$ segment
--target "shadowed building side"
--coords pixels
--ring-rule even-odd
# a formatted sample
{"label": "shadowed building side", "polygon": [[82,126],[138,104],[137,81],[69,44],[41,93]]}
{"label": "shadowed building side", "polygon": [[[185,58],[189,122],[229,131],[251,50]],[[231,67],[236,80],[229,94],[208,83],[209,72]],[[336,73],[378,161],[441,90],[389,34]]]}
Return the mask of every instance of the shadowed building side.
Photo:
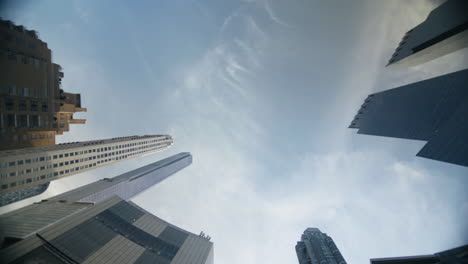
{"label": "shadowed building side", "polygon": [[404,257],[380,258],[375,258],[370,260],[370,264],[468,264],[468,244],[463,246],[459,247],[431,255],[410,256]]}
{"label": "shadowed building side", "polygon": [[468,91],[467,87],[468,79],[468,69],[418,82],[381,92],[369,95],[366,99],[349,127],[357,129],[359,134],[382,136],[416,140],[427,141],[426,145],[419,151],[418,156],[468,167]]}
{"label": "shadowed building side", "polygon": [[448,0],[432,11],[429,15],[426,20],[414,28],[408,31],[403,38],[389,61],[388,65],[396,65],[413,66],[427,62],[468,46],[468,1],[464,0]]}

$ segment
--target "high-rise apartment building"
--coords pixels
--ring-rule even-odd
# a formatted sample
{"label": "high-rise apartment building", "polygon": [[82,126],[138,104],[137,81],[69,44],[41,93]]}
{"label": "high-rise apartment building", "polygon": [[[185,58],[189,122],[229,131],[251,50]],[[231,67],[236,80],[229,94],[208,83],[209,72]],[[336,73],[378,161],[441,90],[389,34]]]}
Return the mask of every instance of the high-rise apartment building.
{"label": "high-rise apartment building", "polygon": [[67,143],[44,147],[40,147],[0,151],[0,206],[30,197],[44,192],[47,188],[50,181],[73,175],[92,169],[108,165],[120,161],[164,150],[173,144],[172,138],[168,135],[151,135],[147,136],[135,136],[80,142]]}
{"label": "high-rise apartment building", "polygon": [[197,235],[181,229],[151,214],[128,200],[128,199],[191,164],[192,158],[189,153],[181,153],[114,178],[106,178],[102,180],[0,216],[0,223],[4,249],[0,251],[0,262],[5,263],[27,263],[31,261],[38,263],[120,263],[209,264],[213,263],[213,244],[203,232]]}
{"label": "high-rise apartment building", "polygon": [[468,245],[459,247],[431,255],[427,255],[411,256],[403,257],[381,258],[375,258],[370,260],[370,264],[468,264]]}
{"label": "high-rise apartment building", "polygon": [[318,228],[307,228],[304,232],[301,237],[301,241],[297,242],[296,248],[296,253],[300,264],[346,264],[345,260],[338,249],[332,238],[327,235],[326,233],[322,233]]}
{"label": "high-rise apartment building", "polygon": [[388,65],[401,65],[412,66],[424,63],[468,46],[468,1],[464,0],[448,0],[442,4],[431,12],[426,20],[406,33],[393,55],[389,61]]}
{"label": "high-rise apartment building", "polygon": [[349,127],[358,129],[358,134],[364,134],[409,139],[427,141],[424,147],[418,152],[417,156],[447,162],[464,166],[468,166],[468,93],[467,85],[468,81],[468,69],[430,79],[369,95],[363,104]]}
{"label": "high-rise apartment building", "polygon": [[69,131],[69,124],[85,124],[85,119],[74,119],[73,114],[77,112],[86,112],[86,108],[82,108],[80,95],[64,92],[61,86],[61,81],[64,76],[61,66],[52,62],[51,52],[46,43],[39,39],[35,31],[26,29],[22,26],[14,25],[11,21],[0,20],[0,146],[0,150],[18,149],[31,147],[50,146],[55,144],[55,135],[60,135],[65,131]]}

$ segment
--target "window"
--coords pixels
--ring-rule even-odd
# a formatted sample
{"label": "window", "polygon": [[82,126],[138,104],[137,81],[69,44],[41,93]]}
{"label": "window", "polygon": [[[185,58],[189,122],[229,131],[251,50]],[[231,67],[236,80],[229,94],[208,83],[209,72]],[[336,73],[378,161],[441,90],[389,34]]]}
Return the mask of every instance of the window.
{"label": "window", "polygon": [[74,164],[74,161],[72,160],[71,159],[70,164]]}
{"label": "window", "polygon": [[53,159],[57,159],[58,156],[57,155],[53,155]]}
{"label": "window", "polygon": [[45,102],[43,102],[42,105],[42,112],[47,112],[48,110],[48,104]]}
{"label": "window", "polygon": [[60,165],[59,166],[61,167],[65,164],[62,162],[58,164]]}
{"label": "window", "polygon": [[37,138],[36,134],[31,134],[31,139],[34,140]]}
{"label": "window", "polygon": [[45,161],[45,157],[41,157],[40,156],[39,161]]}
{"label": "window", "polygon": [[27,126],[27,115],[19,115],[19,127],[26,128]]}
{"label": "window", "polygon": [[40,61],[39,60],[34,58],[33,60],[33,64],[35,68],[39,68],[40,66]]}
{"label": "window", "polygon": [[26,100],[19,100],[19,105],[18,103],[19,111],[27,111],[27,107]]}
{"label": "window", "polygon": [[26,174],[33,172],[31,170],[31,169],[26,169]]}
{"label": "window", "polygon": [[37,98],[41,98],[41,89],[37,88],[35,90],[35,97]]}
{"label": "window", "polygon": [[40,177],[41,179],[45,179],[47,177],[45,175],[41,175]]}
{"label": "window", "polygon": [[41,166],[40,169],[41,170],[45,170],[45,166]]}
{"label": "window", "polygon": [[64,171],[60,171],[60,175],[63,175],[64,173]]}
{"label": "window", "polygon": [[24,170],[19,170],[17,175],[19,176],[24,174]]}
{"label": "window", "polygon": [[23,163],[23,160],[18,160],[17,163],[18,167],[19,165],[23,165],[24,161]]}
{"label": "window", "polygon": [[12,167],[16,165],[16,163],[17,162],[13,161],[8,163],[8,167]]}
{"label": "window", "polygon": [[59,158],[63,158],[63,154],[59,154]]}
{"label": "window", "polygon": [[65,166],[70,164],[69,163],[67,160],[64,164]]}
{"label": "window", "polygon": [[10,187],[15,187],[16,186],[16,182],[12,182],[11,184],[10,182]]}
{"label": "window", "polygon": [[26,183],[31,183],[32,182],[32,178],[28,178],[27,180],[26,178]]}
{"label": "window", "polygon": [[30,103],[30,107],[31,111],[33,111],[37,112],[38,110],[38,105],[37,101],[31,101]]}
{"label": "window", "polygon": [[54,176],[58,176],[58,172],[54,172]]}
{"label": "window", "polygon": [[10,172],[9,175],[9,177],[13,177],[16,176],[16,172]]}
{"label": "window", "polygon": [[24,96],[28,97],[29,95],[29,88],[23,88],[23,96]]}
{"label": "window", "polygon": [[22,60],[23,64],[28,64],[29,62],[29,58],[26,56],[22,56]]}
{"label": "window", "polygon": [[8,90],[9,90],[9,94],[12,95],[16,96],[17,94],[17,90],[15,85],[9,85]]}
{"label": "window", "polygon": [[52,165],[54,166],[52,167],[56,168],[58,165],[57,163]]}
{"label": "window", "polygon": [[65,153],[64,156],[67,157],[70,155],[67,153]]}
{"label": "window", "polygon": [[31,160],[30,159],[26,159],[25,162],[26,164],[30,164],[31,162]]}
{"label": "window", "polygon": [[1,187],[2,191],[3,190],[8,188],[8,185],[7,184],[3,184]]}
{"label": "window", "polygon": [[15,61],[16,61],[16,53],[12,51],[8,51],[8,60]]}
{"label": "window", "polygon": [[15,108],[15,103],[13,99],[14,98],[5,98],[5,106],[6,110],[14,110]]}

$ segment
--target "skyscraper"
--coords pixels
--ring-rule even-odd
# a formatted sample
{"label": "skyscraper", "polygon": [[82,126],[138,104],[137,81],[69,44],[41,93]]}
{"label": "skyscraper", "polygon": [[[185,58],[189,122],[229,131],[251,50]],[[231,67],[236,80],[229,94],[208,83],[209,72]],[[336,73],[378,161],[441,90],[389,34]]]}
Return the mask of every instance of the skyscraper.
{"label": "skyscraper", "polygon": [[104,166],[120,161],[167,149],[173,142],[172,138],[167,135],[150,135],[148,136],[135,136],[80,142],[66,143],[52,146],[0,151],[0,206],[24,199],[44,192],[47,188],[50,181],[77,174],[85,171]]}
{"label": "skyscraper", "polygon": [[468,81],[468,69],[457,72],[452,73],[385,91],[369,95],[363,104],[349,127],[358,129],[359,134],[383,136],[417,140],[427,141],[424,147],[418,152],[416,156],[447,162],[468,167],[468,90],[466,85]]}
{"label": "skyscraper", "polygon": [[[125,200],[183,168],[191,163],[191,156],[186,152],[174,156],[111,179],[105,179],[47,200],[18,210],[1,217],[0,226],[4,227],[7,237],[4,244],[7,248],[0,252],[1,263],[21,263],[30,260],[43,261],[49,263],[101,263],[105,261],[114,263],[212,263],[213,248],[208,236],[193,234],[176,227],[150,214],[134,204]],[[21,242],[17,235],[24,232],[24,226],[32,227]]]}
{"label": "skyscraper", "polygon": [[393,55],[389,61],[388,65],[401,65],[412,66],[424,63],[468,46],[468,2],[464,0],[448,0],[442,4],[431,12],[425,21],[420,24],[406,33]]}
{"label": "skyscraper", "polygon": [[181,153],[171,157],[110,179],[106,178],[102,180],[0,216],[0,223],[4,249],[0,253],[1,263],[26,263],[33,260],[40,263],[149,263],[180,264],[184,263],[203,264],[213,263],[213,244],[203,232],[198,235],[183,230],[147,212],[128,200],[128,199],[191,164],[192,158],[189,153]]}
{"label": "skyscraper", "polygon": [[318,228],[307,228],[301,237],[301,241],[297,242],[296,248],[296,253],[300,264],[346,264],[346,262],[335,244],[332,238],[326,234],[321,232]]}
{"label": "skyscraper", "polygon": [[459,247],[431,255],[427,255],[411,256],[403,257],[381,258],[375,258],[370,260],[370,264],[468,264],[468,245]]}
{"label": "skyscraper", "polygon": [[69,124],[85,124],[85,119],[75,119],[72,115],[76,112],[86,112],[86,108],[81,108],[81,95],[64,92],[61,86],[61,81],[64,76],[61,66],[52,62],[51,52],[46,43],[39,39],[35,31],[26,29],[22,26],[14,25],[11,21],[0,20],[0,34],[3,38],[0,42],[0,150],[15,149],[55,145],[55,135],[60,135],[65,131],[69,131]]}

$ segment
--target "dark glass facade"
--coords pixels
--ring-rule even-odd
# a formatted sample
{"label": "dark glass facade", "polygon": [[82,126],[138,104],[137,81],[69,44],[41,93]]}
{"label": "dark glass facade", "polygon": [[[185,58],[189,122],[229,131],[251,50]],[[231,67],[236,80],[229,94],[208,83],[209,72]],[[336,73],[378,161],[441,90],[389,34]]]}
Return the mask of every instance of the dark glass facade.
{"label": "dark glass facade", "polygon": [[464,0],[447,0],[429,14],[426,20],[406,33],[389,61],[388,65],[401,65],[412,66],[427,62],[434,59],[445,55],[468,46],[468,1]]}
{"label": "dark glass facade", "polygon": [[419,151],[418,156],[464,166],[468,166],[468,91],[467,87],[468,79],[468,70],[463,70],[434,78],[410,84],[393,89],[369,95],[363,104],[349,127],[357,129],[359,134],[382,136],[427,141],[426,145]]}
{"label": "dark glass facade", "polygon": [[468,264],[468,245],[459,247],[431,255],[413,256],[404,257],[382,258],[370,259],[371,264]]}
{"label": "dark glass facade", "polygon": [[301,237],[301,241],[297,242],[295,249],[300,264],[346,264],[345,260],[338,249],[332,238],[327,235],[326,233],[322,233],[318,228],[307,228]]}

